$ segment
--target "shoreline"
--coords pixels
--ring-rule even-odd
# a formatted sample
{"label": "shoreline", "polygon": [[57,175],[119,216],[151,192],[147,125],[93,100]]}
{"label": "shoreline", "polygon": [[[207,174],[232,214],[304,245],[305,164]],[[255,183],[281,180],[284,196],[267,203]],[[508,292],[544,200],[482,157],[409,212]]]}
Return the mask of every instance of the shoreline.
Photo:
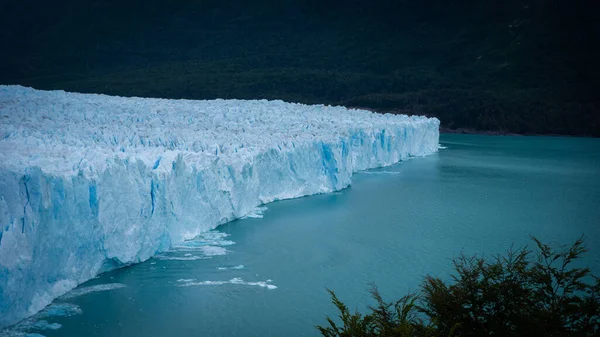
{"label": "shoreline", "polygon": [[[599,138],[592,135],[576,135],[568,134],[536,133],[516,133],[498,130],[480,130],[469,128],[451,128],[440,126],[439,130],[440,134],[469,134],[476,135],[499,136],[537,136],[560,137],[572,137],[595,138]],[[366,110],[381,114],[391,113],[392,114],[419,115],[427,117],[439,117],[432,115],[415,113],[405,109],[381,109],[357,106],[348,106],[347,109],[359,109]]]}
{"label": "shoreline", "polygon": [[[528,134],[520,134],[501,131],[480,130],[465,128],[461,128],[453,129],[444,127],[440,127],[439,131],[441,135],[442,134],[471,134],[482,135],[505,136],[528,136]],[[539,134],[530,134],[536,136],[544,136]],[[559,134],[555,136],[560,136]]]}
{"label": "shoreline", "polygon": [[582,138],[599,138],[591,135],[580,135],[558,134],[547,134],[525,133],[514,133],[503,131],[480,130],[465,128],[461,128],[453,129],[444,127],[440,127],[439,131],[441,135],[442,134],[467,134],[476,135],[499,136],[519,136],[530,137],[534,136],[541,137],[564,137],[575,138],[573,137]]}

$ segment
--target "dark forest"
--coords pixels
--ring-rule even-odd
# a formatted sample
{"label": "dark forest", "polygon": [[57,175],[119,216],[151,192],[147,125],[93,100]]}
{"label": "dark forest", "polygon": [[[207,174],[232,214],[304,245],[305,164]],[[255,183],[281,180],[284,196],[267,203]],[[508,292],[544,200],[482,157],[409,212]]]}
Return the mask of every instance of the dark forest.
{"label": "dark forest", "polygon": [[523,0],[490,1],[482,0],[450,1],[355,0],[335,1],[308,0],[252,1],[81,1],[63,0],[48,2],[26,0],[0,2],[0,83],[30,86],[35,88],[129,96],[198,99],[229,98],[252,99],[278,99],[294,102],[368,108],[382,112],[421,114],[439,117],[443,128],[483,132],[600,136],[600,106],[597,93],[600,82],[599,21],[592,2],[581,1]]}

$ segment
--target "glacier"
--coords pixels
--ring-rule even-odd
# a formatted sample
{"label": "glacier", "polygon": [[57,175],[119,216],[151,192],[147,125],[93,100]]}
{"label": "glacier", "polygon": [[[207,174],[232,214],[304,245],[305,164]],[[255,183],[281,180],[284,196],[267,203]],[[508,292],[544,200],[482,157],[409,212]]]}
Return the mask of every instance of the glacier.
{"label": "glacier", "polygon": [[204,101],[122,97],[37,90],[20,86],[0,86],[0,328],[11,325],[41,310],[55,299],[102,272],[144,261],[182,242],[234,219],[256,214],[259,206],[272,201],[335,191],[349,186],[353,172],[393,164],[410,157],[427,155],[438,151],[439,119],[424,117],[373,113],[369,111],[321,105],[306,105],[264,100],[216,100]]}

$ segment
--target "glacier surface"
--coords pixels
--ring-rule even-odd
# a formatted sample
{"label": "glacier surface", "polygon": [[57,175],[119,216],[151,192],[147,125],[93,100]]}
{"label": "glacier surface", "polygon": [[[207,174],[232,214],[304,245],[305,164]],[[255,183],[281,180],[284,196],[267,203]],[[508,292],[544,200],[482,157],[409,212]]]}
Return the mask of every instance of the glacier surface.
{"label": "glacier surface", "polygon": [[258,206],[272,201],[340,190],[350,185],[353,172],[393,164],[409,157],[426,155],[438,151],[439,122],[436,118],[411,117],[320,105],[313,106],[265,100],[219,100],[203,101],[130,98],[36,90],[19,86],[0,86],[0,328],[13,324],[41,310],[55,299],[102,272],[146,260],[182,242],[234,219],[256,215]]}

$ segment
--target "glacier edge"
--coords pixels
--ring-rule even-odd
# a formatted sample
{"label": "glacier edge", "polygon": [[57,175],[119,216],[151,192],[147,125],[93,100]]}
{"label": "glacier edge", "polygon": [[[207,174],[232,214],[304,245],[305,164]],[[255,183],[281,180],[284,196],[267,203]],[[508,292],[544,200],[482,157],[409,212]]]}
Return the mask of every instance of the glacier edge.
{"label": "glacier edge", "polygon": [[0,328],[11,325],[41,310],[54,299],[104,271],[144,261],[180,242],[250,213],[258,206],[273,201],[335,191],[350,186],[353,172],[394,164],[409,157],[426,155],[438,151],[439,121],[434,118],[382,115],[339,107],[311,106],[273,101],[247,101],[231,100],[197,101],[130,98],[42,91],[16,86],[0,86],[0,258]]}

